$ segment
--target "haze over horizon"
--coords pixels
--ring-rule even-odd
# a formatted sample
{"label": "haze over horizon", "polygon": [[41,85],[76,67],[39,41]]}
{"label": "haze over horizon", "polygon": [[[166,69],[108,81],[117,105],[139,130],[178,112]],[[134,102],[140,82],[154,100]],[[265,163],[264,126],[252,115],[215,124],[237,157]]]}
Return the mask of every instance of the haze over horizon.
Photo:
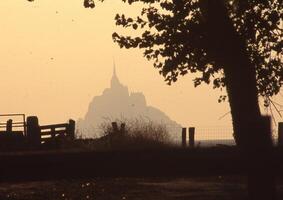
{"label": "haze over horizon", "polygon": [[83,117],[92,98],[101,94],[104,89],[108,87],[112,72],[112,60],[114,56],[119,74],[119,78],[128,86],[130,91],[143,93],[147,100],[148,105],[156,107],[163,111],[174,120],[183,126],[231,126],[231,118],[229,114],[221,120],[218,119],[230,110],[228,102],[222,103],[217,102],[219,96],[227,93],[213,90],[211,86],[203,85],[195,89],[192,80],[195,76],[191,75],[180,77],[178,81],[171,86],[166,85],[163,78],[153,66],[144,58],[140,50],[121,50],[112,40],[111,34],[116,31],[121,33],[122,29],[115,26],[114,17],[117,12],[133,14],[137,11],[138,7],[129,7],[118,0],[97,5],[94,10],[86,9],[82,6],[82,0],[75,0],[71,2],[40,0],[34,2],[9,0],[0,2],[1,16],[0,24],[2,37],[0,39],[1,46],[0,51],[2,58],[0,63],[1,81],[1,95],[0,113],[22,113],[39,116],[40,124],[65,122],[70,118],[77,119]]}
{"label": "haze over horizon", "polygon": [[165,126],[168,131],[172,140],[181,133],[182,126],[173,120],[162,111],[152,106],[147,105],[147,101],[146,98],[142,92],[130,92],[127,86],[123,85],[120,81],[116,71],[115,62],[113,68],[113,73],[111,78],[110,87],[105,89],[101,96],[94,96],[88,107],[87,113],[85,114],[84,118],[78,119],[76,128],[78,136],[86,138],[91,138],[103,136],[105,129],[105,125],[110,124],[114,121],[118,122],[122,122],[126,123],[126,126],[133,124],[137,125],[137,121],[140,124],[149,124],[153,123],[157,125]]}

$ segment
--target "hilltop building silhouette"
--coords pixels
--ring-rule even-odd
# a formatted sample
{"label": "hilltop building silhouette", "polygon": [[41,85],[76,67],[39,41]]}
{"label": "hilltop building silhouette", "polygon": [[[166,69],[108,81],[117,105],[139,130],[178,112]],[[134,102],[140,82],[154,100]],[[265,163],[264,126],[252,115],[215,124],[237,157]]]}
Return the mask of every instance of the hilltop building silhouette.
{"label": "hilltop building silhouette", "polygon": [[80,136],[88,138],[96,137],[100,137],[101,130],[99,130],[100,125],[106,121],[110,122],[121,119],[140,119],[149,120],[156,123],[160,123],[164,124],[175,131],[170,131],[173,135],[178,128],[180,131],[181,126],[177,123],[169,118],[165,113],[154,107],[147,105],[145,97],[142,92],[129,92],[128,87],[123,85],[120,81],[117,75],[115,62],[113,68],[113,73],[110,84],[110,88],[106,88],[100,96],[95,96],[89,105],[88,110],[84,118],[77,121],[77,131]]}

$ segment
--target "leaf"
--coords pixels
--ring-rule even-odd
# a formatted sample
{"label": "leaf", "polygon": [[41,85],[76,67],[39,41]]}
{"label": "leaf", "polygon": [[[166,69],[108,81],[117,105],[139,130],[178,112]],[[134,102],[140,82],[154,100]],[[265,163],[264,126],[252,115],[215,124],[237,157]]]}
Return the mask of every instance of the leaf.
{"label": "leaf", "polygon": [[137,24],[133,24],[132,26],[134,30],[135,28],[135,31],[138,27],[138,25]]}
{"label": "leaf", "polygon": [[94,0],[84,0],[84,7],[87,8],[91,8],[91,9],[95,8],[95,5]]}

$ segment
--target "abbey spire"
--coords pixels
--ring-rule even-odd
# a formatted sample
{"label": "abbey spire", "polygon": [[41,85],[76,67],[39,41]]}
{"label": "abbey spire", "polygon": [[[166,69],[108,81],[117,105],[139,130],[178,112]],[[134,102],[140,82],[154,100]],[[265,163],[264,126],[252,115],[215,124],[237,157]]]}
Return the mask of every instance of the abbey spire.
{"label": "abbey spire", "polygon": [[115,61],[113,59],[113,74],[111,80],[111,88],[116,88],[122,86],[117,76],[116,69]]}

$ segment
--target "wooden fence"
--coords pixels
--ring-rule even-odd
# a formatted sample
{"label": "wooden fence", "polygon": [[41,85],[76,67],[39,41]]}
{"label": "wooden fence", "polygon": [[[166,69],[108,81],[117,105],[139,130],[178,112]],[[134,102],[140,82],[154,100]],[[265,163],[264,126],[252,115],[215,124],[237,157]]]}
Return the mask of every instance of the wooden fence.
{"label": "wooden fence", "polygon": [[71,119],[70,119],[68,123],[56,124],[39,126],[38,118],[35,116],[31,116],[27,118],[27,137],[29,141],[29,143],[35,145],[35,146],[46,143],[51,143],[60,138],[68,138],[72,140],[76,139],[75,138],[75,121]]}
{"label": "wooden fence", "polygon": [[[181,137],[181,144],[183,148],[186,148],[187,146],[191,148],[195,147],[195,136],[197,133],[195,132],[197,132],[195,127],[189,127],[187,131],[187,128],[182,128]],[[278,125],[277,135],[273,134],[272,136],[274,140],[274,144],[278,146],[283,146],[283,122],[279,122]],[[188,140],[187,142],[187,138],[188,136]],[[188,143],[189,145],[186,144]],[[277,138],[277,142],[276,140]]]}
{"label": "wooden fence", "polygon": [[[13,141],[13,138],[21,138],[22,142],[27,144],[31,147],[35,147],[47,143],[52,143],[56,141],[60,138],[61,139],[65,139],[67,138],[71,140],[75,140],[75,120],[70,119],[68,123],[55,124],[49,125],[39,125],[38,117],[34,116],[30,116],[26,119],[24,114],[4,114],[0,116],[1,117],[9,118],[6,123],[0,123],[0,137],[0,142],[5,143],[7,138],[11,141]],[[22,121],[18,121],[14,122],[10,118],[14,117],[22,117]]]}

